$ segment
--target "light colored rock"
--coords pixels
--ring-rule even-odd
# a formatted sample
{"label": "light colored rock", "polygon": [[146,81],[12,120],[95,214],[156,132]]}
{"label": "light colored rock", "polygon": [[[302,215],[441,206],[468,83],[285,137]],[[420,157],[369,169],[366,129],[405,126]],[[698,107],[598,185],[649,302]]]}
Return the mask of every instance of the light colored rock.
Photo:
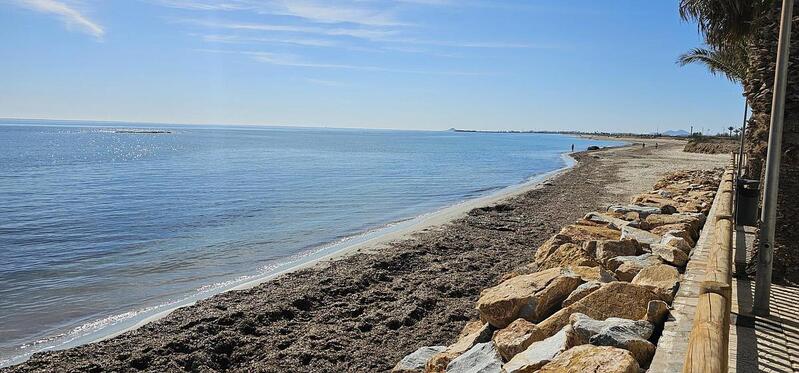
{"label": "light colored rock", "polygon": [[611,227],[615,229],[620,230],[624,226],[629,224],[630,222],[619,218],[597,212],[591,212],[587,214],[582,219],[597,223],[602,223],[607,224]]}
{"label": "light colored rock", "polygon": [[613,317],[637,320],[645,317],[649,300],[662,300],[663,296],[654,289],[649,287],[623,282],[614,282],[605,285],[573,304],[560,310],[537,325],[545,337],[552,335],[568,324],[570,315],[574,313],[582,313],[592,318],[602,320]]}
{"label": "light colored rock", "polygon": [[664,245],[671,246],[679,249],[686,253],[689,253],[693,247],[684,238],[675,236],[670,234],[666,234],[662,239],[660,243]]}
{"label": "light colored rock", "polygon": [[653,287],[670,302],[679,287],[680,275],[677,269],[670,265],[662,264],[645,268],[638,273],[632,281],[632,284]]}
{"label": "light colored rock", "polygon": [[536,372],[543,366],[548,363],[558,355],[572,347],[575,346],[576,337],[570,325],[567,325],[557,333],[550,337],[532,344],[524,351],[515,356],[502,367],[504,373],[519,373]]}
{"label": "light colored rock", "polygon": [[427,363],[425,371],[433,373],[444,372],[451,361],[472,348],[476,344],[490,341],[493,331],[492,327],[489,324],[478,321],[473,321],[466,324],[459,337],[458,341],[448,347],[443,351],[434,355]]}
{"label": "light colored rock", "polygon": [[661,326],[665,321],[669,313],[669,306],[666,302],[659,300],[653,300],[648,303],[647,308],[645,319],[652,324],[657,327]]}
{"label": "light colored rock", "polygon": [[595,258],[586,251],[582,244],[568,243],[562,245],[548,256],[546,259],[536,263],[541,270],[543,270],[557,267],[572,266],[586,266],[590,267],[599,265]]}
{"label": "light colored rock", "polygon": [[523,319],[517,319],[505,328],[501,329],[494,333],[492,340],[503,359],[507,361],[514,357],[517,354],[525,350],[535,341],[543,339],[541,332],[537,329],[535,324]]}
{"label": "light colored rock", "polygon": [[568,267],[564,267],[561,273],[565,275],[575,275],[579,277],[585,282],[594,281],[602,283],[617,281],[617,278],[610,272],[599,266],[592,267],[582,266],[570,266]]}
{"label": "light colored rock", "polygon": [[540,369],[539,373],[576,373],[580,372],[603,373],[638,373],[640,368],[638,364],[630,352],[619,348],[603,346],[581,345],[570,349],[562,353]]}
{"label": "light colored rock", "polygon": [[426,346],[418,349],[414,352],[406,356],[393,368],[391,372],[396,373],[419,373],[424,372],[427,362],[436,354],[444,351],[448,347],[444,346]]}
{"label": "light colored rock", "polygon": [[673,211],[677,212],[674,206],[675,201],[671,199],[661,197],[657,195],[647,194],[640,194],[635,196],[631,199],[631,203],[635,205],[652,206],[660,208],[661,213],[670,213]]}
{"label": "light colored rock", "polygon": [[611,346],[625,349],[631,352],[641,366],[648,366],[655,351],[655,346],[647,340],[653,335],[654,325],[645,320],[634,320],[619,318],[609,318],[605,320],[595,320],[583,314],[571,314],[570,322],[580,344],[589,343],[598,346]]}
{"label": "light colored rock", "polygon": [[642,244],[648,245],[656,243],[660,243],[661,237],[657,235],[647,231],[629,226],[622,227],[621,240],[628,240],[633,239],[637,241]]}
{"label": "light colored rock", "polygon": [[673,246],[666,245],[660,244],[655,244],[650,246],[653,255],[657,255],[660,259],[667,263],[671,264],[678,267],[683,267],[687,264],[689,257],[684,251]]}
{"label": "light colored rock", "polygon": [[698,237],[698,232],[693,229],[690,224],[682,223],[677,224],[670,224],[657,227],[651,229],[650,231],[655,234],[663,236],[669,234],[678,237],[684,238],[691,246],[695,246],[695,242]]}
{"label": "light colored rock", "polygon": [[647,223],[653,228],[665,225],[680,224],[687,224],[697,231],[704,221],[704,215],[698,214],[703,216],[701,217],[694,214],[653,214],[647,216],[646,219]]}
{"label": "light colored rock", "polygon": [[[621,240],[608,240],[596,241],[596,257],[601,263],[605,264],[612,258],[620,256],[633,256],[642,250],[638,240],[623,239]],[[626,227],[622,229],[631,229],[636,230],[638,229]]]}
{"label": "light colored rock", "polygon": [[597,290],[601,287],[602,283],[595,281],[590,281],[592,282],[587,282],[577,287],[562,303],[562,307],[567,307],[583,298],[589,294]]}
{"label": "light colored rock", "polygon": [[502,359],[493,343],[491,341],[477,344],[467,351],[450,362],[446,369],[446,373],[495,373],[501,371],[502,363]]}
{"label": "light colored rock", "polygon": [[582,220],[576,224],[568,225],[561,230],[559,234],[567,236],[571,238],[572,242],[582,242],[594,240],[618,240],[621,234],[618,230],[611,228],[606,225],[598,224],[588,221]]}
{"label": "light colored rock", "polygon": [[556,234],[549,239],[540,246],[536,251],[534,257],[535,262],[538,263],[542,262],[545,260],[562,245],[568,243],[572,243],[571,237],[564,235],[560,234]]}
{"label": "light colored rock", "polygon": [[498,328],[503,328],[518,318],[523,318],[532,322],[537,322],[548,316],[578,286],[584,282],[579,276],[561,274],[563,268],[553,268],[532,274],[516,276],[494,287],[483,290],[476,307],[480,314],[481,319]]}
{"label": "light colored rock", "polygon": [[613,205],[608,208],[608,211],[611,212],[625,214],[632,212],[637,213],[640,218],[643,219],[652,214],[660,214],[662,210],[658,207],[647,206],[629,205]]}
{"label": "light colored rock", "polygon": [[613,269],[615,276],[621,281],[625,281],[629,282],[644,268],[655,265],[662,264],[661,260],[658,256],[648,253],[637,256],[630,256],[616,257],[611,259],[607,262],[607,266],[609,269]]}

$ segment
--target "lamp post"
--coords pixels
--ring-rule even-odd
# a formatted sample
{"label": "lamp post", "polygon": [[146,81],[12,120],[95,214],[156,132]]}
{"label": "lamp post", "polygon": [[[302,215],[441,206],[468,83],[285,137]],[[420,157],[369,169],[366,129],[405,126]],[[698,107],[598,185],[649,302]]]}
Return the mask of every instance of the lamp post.
{"label": "lamp post", "polygon": [[769,137],[764,184],[763,207],[761,215],[759,248],[754,302],[753,311],[756,316],[768,316],[770,312],[769,298],[772,278],[773,250],[774,242],[781,152],[787,73],[790,43],[793,7],[794,0],[783,0],[782,4],[775,77],[771,112]]}

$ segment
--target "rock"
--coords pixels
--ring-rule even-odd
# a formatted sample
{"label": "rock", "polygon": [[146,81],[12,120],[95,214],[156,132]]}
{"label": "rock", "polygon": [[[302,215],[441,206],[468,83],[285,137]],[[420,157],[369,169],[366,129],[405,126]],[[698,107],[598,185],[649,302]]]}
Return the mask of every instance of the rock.
{"label": "rock", "polygon": [[662,264],[661,258],[650,253],[646,253],[638,256],[625,256],[612,258],[607,262],[607,266],[609,269],[613,269],[615,276],[621,281],[625,281],[629,282],[644,268],[655,265]]}
{"label": "rock", "polygon": [[574,373],[581,372],[604,373],[638,373],[640,368],[638,364],[630,352],[619,348],[605,346],[601,347],[590,345],[582,345],[570,349],[562,353],[540,369],[539,373]]}
{"label": "rock", "polygon": [[568,243],[572,243],[571,237],[564,235],[560,234],[556,234],[549,239],[540,246],[535,252],[534,259],[536,263],[543,262],[547,258],[554,252],[562,245]]}
{"label": "rock", "polygon": [[466,352],[450,362],[446,369],[446,373],[489,373],[500,372],[502,365],[502,361],[498,352],[493,343],[491,341],[477,344]]}
{"label": "rock", "polygon": [[677,208],[676,208],[672,205],[669,204],[661,206],[661,213],[664,214],[673,214],[678,212]]}
{"label": "rock", "polygon": [[671,264],[678,267],[684,267],[687,263],[689,258],[687,254],[682,250],[672,246],[660,244],[655,244],[650,246],[653,255],[657,255],[660,259],[667,263]]}
{"label": "rock", "polygon": [[679,286],[680,276],[679,272],[675,267],[664,264],[651,266],[641,270],[632,281],[632,284],[653,287],[669,301],[671,301]]}
{"label": "rock", "polygon": [[599,266],[599,264],[592,255],[589,254],[584,248],[582,244],[568,243],[562,245],[548,256],[546,259],[536,263],[542,271],[543,270],[557,267],[572,266],[589,266],[587,267]]}
{"label": "rock", "polygon": [[622,326],[614,326],[597,334],[590,339],[590,344],[598,346],[608,346],[622,348],[630,352],[636,360],[640,366],[644,367],[648,366],[655,352],[656,346],[646,339],[638,337]]}
{"label": "rock", "polygon": [[618,240],[621,234],[618,230],[611,228],[606,225],[602,225],[583,220],[576,224],[568,225],[561,230],[559,234],[560,234],[570,237],[571,241],[575,243],[596,240]]}
{"label": "rock", "polygon": [[593,267],[577,266],[564,267],[561,273],[565,275],[576,275],[586,282],[593,281],[605,283],[617,281],[616,277],[610,272],[599,266]]}
{"label": "rock", "polygon": [[647,206],[629,205],[613,205],[608,208],[608,211],[617,213],[626,214],[632,212],[636,212],[641,219],[646,219],[648,215],[655,214],[660,214],[662,210],[658,207]]}
{"label": "rock", "polygon": [[567,307],[583,298],[589,294],[597,290],[601,287],[601,283],[596,281],[590,281],[592,282],[587,282],[577,287],[562,303],[561,307]]}
{"label": "rock", "polygon": [[[640,244],[637,240],[624,239],[622,240],[607,240],[597,241],[596,246],[596,257],[601,263],[605,264],[612,258],[620,256],[633,256],[642,251]],[[628,228],[632,230],[636,228]]]}
{"label": "rock", "polygon": [[659,236],[650,232],[640,229],[629,226],[623,226],[621,232],[621,240],[628,240],[633,239],[637,241],[642,244],[649,245],[655,243],[660,243],[662,238]]}
{"label": "rock", "polygon": [[650,232],[657,234],[662,236],[668,233],[678,237],[682,237],[689,241],[692,247],[699,235],[697,229],[696,231],[692,225],[685,223],[677,223],[675,224],[670,224],[658,226],[651,229]]}
{"label": "rock", "polygon": [[688,241],[681,237],[678,237],[668,234],[662,238],[660,243],[664,245],[671,246],[677,248],[681,250],[685,253],[690,253],[692,246],[688,242]]}
{"label": "rock", "polygon": [[676,202],[671,199],[663,198],[657,195],[647,194],[640,194],[635,196],[631,199],[631,203],[635,205],[654,206],[660,208],[660,213],[668,214],[671,213],[676,212],[676,208],[672,205]]}
{"label": "rock", "polygon": [[697,229],[704,223],[704,215],[700,214],[702,216],[697,216],[697,214],[654,214],[646,217],[646,221],[653,227],[675,224],[689,224],[692,228]]}
{"label": "rock", "polygon": [[567,325],[557,333],[550,337],[532,344],[524,351],[515,356],[502,367],[504,373],[518,373],[535,372],[554,358],[561,353],[576,345],[576,337],[570,325]]}
{"label": "rock", "polygon": [[628,225],[630,223],[625,220],[611,216],[597,212],[591,212],[586,214],[583,219],[597,223],[602,223],[607,224],[612,228],[620,230],[622,226]]}
{"label": "rock", "polygon": [[489,324],[477,321],[467,323],[460,335],[457,342],[449,346],[443,351],[434,355],[427,363],[425,372],[444,372],[450,362],[459,356],[472,348],[476,344],[490,341],[493,331]]}
{"label": "rock", "polygon": [[622,318],[612,317],[602,320],[597,320],[581,313],[575,313],[570,316],[569,322],[573,329],[575,334],[577,343],[580,344],[590,343],[591,338],[606,331],[622,331],[630,334],[645,340],[651,337],[654,330],[654,325],[645,320],[634,320]]}
{"label": "rock", "polygon": [[398,373],[419,373],[424,372],[427,362],[436,354],[444,351],[448,347],[444,346],[426,346],[418,349],[414,352],[406,356],[393,368],[391,372]]}
{"label": "rock", "polygon": [[669,313],[669,306],[666,302],[659,300],[653,300],[648,303],[647,308],[645,319],[652,324],[657,327],[661,326],[665,321]]}
{"label": "rock", "polygon": [[545,337],[552,335],[568,324],[570,315],[576,313],[582,313],[592,318],[602,320],[613,317],[637,320],[645,318],[648,303],[653,300],[662,300],[663,296],[653,288],[624,282],[612,282],[603,286],[575,303],[560,310],[537,325]]}
{"label": "rock", "polygon": [[554,268],[532,274],[516,276],[494,287],[483,290],[476,306],[482,319],[498,328],[504,328],[519,317],[532,322],[537,322],[548,316],[574,290],[583,282],[580,277],[573,275],[562,275],[562,268]]}
{"label": "rock", "polygon": [[537,329],[535,324],[523,319],[517,319],[505,328],[497,331],[494,335],[492,339],[497,349],[504,360],[509,360],[519,353],[525,350],[534,342],[544,338],[539,330]]}

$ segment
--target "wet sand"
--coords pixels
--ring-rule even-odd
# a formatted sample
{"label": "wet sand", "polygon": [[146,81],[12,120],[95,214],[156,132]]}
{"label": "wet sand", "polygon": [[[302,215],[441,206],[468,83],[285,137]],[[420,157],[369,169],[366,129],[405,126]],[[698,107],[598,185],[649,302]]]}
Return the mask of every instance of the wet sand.
{"label": "wet sand", "polygon": [[333,259],[292,272],[247,289],[227,292],[178,310],[140,328],[100,342],[61,351],[36,354],[27,362],[2,371],[275,371],[389,371],[397,361],[420,346],[445,344],[455,338],[465,322],[478,316],[473,307],[481,289],[497,283],[502,275],[531,263],[535,248],[569,222],[578,219],[586,212],[602,208],[649,189],[665,172],[681,169],[708,169],[724,166],[729,156],[682,153],[683,142],[660,143],[658,148],[637,146],[574,154],[579,164],[546,182],[504,197],[483,202],[489,206],[461,210],[380,242],[370,242]]}

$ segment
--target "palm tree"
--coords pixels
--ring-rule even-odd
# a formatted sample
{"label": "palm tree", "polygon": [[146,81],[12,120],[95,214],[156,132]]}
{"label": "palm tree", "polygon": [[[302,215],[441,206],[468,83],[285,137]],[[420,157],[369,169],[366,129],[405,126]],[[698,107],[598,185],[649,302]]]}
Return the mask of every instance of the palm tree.
{"label": "palm tree", "polygon": [[735,128],[732,126],[731,126],[727,128],[729,132],[729,137],[732,137],[732,133]]}
{"label": "palm tree", "polygon": [[746,51],[745,47],[741,43],[720,48],[695,48],[679,56],[677,63],[682,66],[696,63],[705,65],[713,75],[722,75],[731,81],[739,84],[743,84],[746,77],[748,63]]}
{"label": "palm tree", "polygon": [[[718,50],[734,45],[744,45],[746,49],[747,69],[742,81],[747,102],[751,105],[752,113],[748,128],[745,134],[749,158],[748,175],[763,177],[762,167],[766,155],[780,18],[781,1],[771,0],[680,0],[679,7],[680,14],[685,20],[696,22],[708,45]],[[799,218],[799,199],[791,198],[799,188],[799,69],[789,68],[785,107],[785,125],[783,139],[777,214],[778,218],[774,252],[775,278],[785,276],[794,281],[799,281],[799,230],[790,228],[789,223]],[[789,66],[799,66],[799,17],[794,17],[792,26],[793,30]]]}

